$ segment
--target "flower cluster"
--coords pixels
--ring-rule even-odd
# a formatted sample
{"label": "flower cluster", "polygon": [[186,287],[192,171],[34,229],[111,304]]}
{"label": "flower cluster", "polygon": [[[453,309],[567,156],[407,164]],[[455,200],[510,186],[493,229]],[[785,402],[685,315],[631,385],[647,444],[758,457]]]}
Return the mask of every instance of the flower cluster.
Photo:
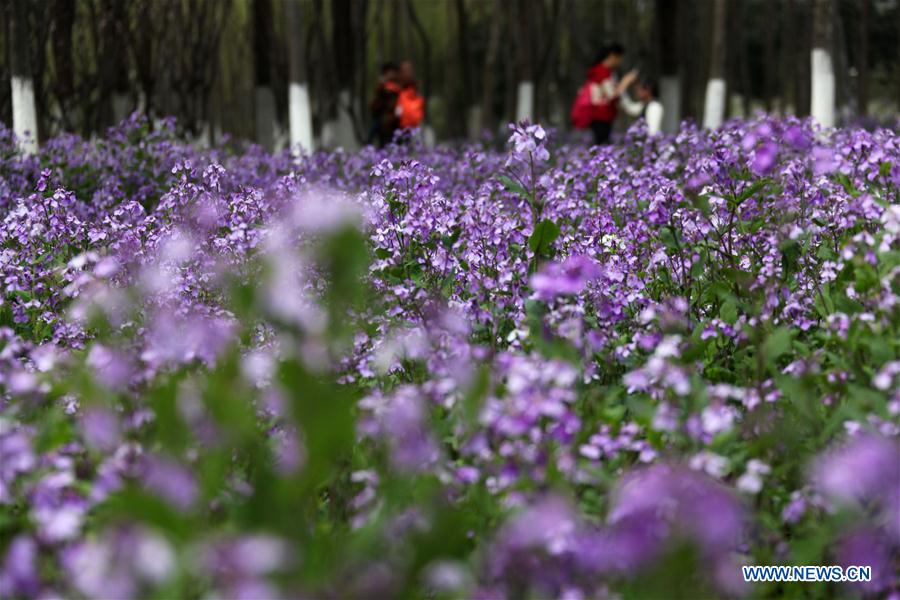
{"label": "flower cluster", "polygon": [[267,155],[258,148],[197,150],[175,138],[170,122],[154,127],[135,116],[96,141],[62,135],[32,157],[17,153],[10,134],[0,130],[0,474],[0,597],[306,597],[310,596],[657,597],[675,589],[701,596],[781,593],[741,584],[740,563],[872,565],[873,578],[857,591],[881,596],[900,591],[895,569],[900,551],[900,137],[890,130],[818,130],[810,121],[762,118],[703,132],[687,124],[676,137],[649,138],[636,128],[616,147],[561,145],[539,125],[515,124],[502,152],[482,143],[426,149],[416,142],[354,152]]}

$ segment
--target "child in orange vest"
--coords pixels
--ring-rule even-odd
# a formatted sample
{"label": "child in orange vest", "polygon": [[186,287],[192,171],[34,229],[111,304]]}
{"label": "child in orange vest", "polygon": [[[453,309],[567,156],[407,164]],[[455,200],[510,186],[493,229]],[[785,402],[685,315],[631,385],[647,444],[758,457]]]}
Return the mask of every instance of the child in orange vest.
{"label": "child in orange vest", "polygon": [[401,64],[399,81],[402,87],[399,93],[395,111],[400,129],[408,130],[418,127],[424,119],[425,111],[425,99],[418,94],[411,61],[406,60]]}
{"label": "child in orange vest", "polygon": [[385,63],[382,68],[381,76],[375,90],[371,104],[372,123],[367,141],[370,144],[377,142],[378,146],[382,147],[392,141],[395,131],[398,127],[398,119],[396,113],[396,109],[401,88],[398,82],[399,70],[395,63]]}

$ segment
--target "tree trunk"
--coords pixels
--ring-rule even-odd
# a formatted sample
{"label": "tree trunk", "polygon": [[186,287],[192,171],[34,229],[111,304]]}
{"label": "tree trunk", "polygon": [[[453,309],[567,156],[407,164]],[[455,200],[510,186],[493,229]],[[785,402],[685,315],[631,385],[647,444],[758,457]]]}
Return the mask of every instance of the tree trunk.
{"label": "tree trunk", "polygon": [[305,66],[303,28],[302,24],[300,0],[286,0],[285,4],[286,30],[288,53],[288,72],[289,76],[288,97],[288,102],[290,137],[290,146],[296,153],[309,152],[313,151],[313,136],[308,83]]}
{"label": "tree trunk", "polygon": [[493,132],[494,126],[494,96],[495,78],[499,53],[502,18],[504,11],[504,5],[503,0],[495,0],[490,20],[490,27],[488,44],[482,77],[482,129],[487,129]]}
{"label": "tree trunk", "polygon": [[135,34],[131,41],[137,76],[140,88],[140,98],[139,105],[146,116],[150,116],[154,110],[157,78],[154,62],[154,37],[155,29],[150,24],[154,22],[153,7],[154,0],[140,0],[136,6],[137,20],[145,25],[136,29]]}
{"label": "tree trunk", "polygon": [[813,29],[813,42],[811,54],[811,114],[816,121],[824,127],[833,127],[835,123],[835,77],[832,58],[832,19],[831,4],[830,0],[814,0]]}
{"label": "tree trunk", "polygon": [[709,129],[719,128],[724,120],[726,104],[725,59],[726,55],[726,37],[725,33],[726,23],[726,0],[713,0],[712,39],[710,73],[706,89],[704,109],[703,126]]}
{"label": "tree trunk", "polygon": [[665,110],[664,115],[663,130],[669,133],[675,133],[679,128],[681,116],[681,79],[678,60],[678,30],[679,4],[678,0],[656,0],[655,9],[655,20],[658,37],[661,74],[660,83],[660,98]]}
{"label": "tree trunk", "polygon": [[385,12],[385,0],[378,0],[375,13],[376,25],[376,62],[379,69],[387,60],[385,56],[387,51],[384,14]]}
{"label": "tree trunk", "polygon": [[356,61],[354,30],[355,9],[353,0],[334,0],[332,4],[332,41],[337,91],[337,106],[336,119],[328,125],[329,132],[323,131],[323,144],[330,148],[339,147],[352,150],[358,146],[353,117],[354,100],[353,95]]}
{"label": "tree trunk", "polygon": [[256,141],[265,150],[270,151],[274,150],[276,119],[276,111],[275,100],[271,82],[271,72],[272,58],[271,41],[274,36],[274,26],[271,0],[254,0],[253,7],[255,71],[255,81],[254,104]]}
{"label": "tree trunk", "polygon": [[704,77],[705,67],[709,62],[709,57],[703,55],[701,51],[694,52],[695,32],[708,28],[701,27],[702,11],[695,2],[685,2],[680,8],[678,21],[678,49],[681,96],[680,112],[682,119],[689,118],[702,121],[702,93],[700,102],[695,99],[695,91],[699,85],[705,91],[706,78]]}
{"label": "tree trunk", "polygon": [[424,26],[419,18],[414,6],[412,0],[407,0],[407,12],[413,29],[420,40],[422,48],[422,59],[421,63],[422,77],[422,92],[426,100],[431,96],[432,90],[431,57],[432,54],[431,43]]}
{"label": "tree trunk", "polygon": [[751,106],[753,93],[749,68],[748,48],[746,30],[746,0],[732,0],[731,8],[736,14],[737,27],[735,33],[735,46],[737,54],[737,74],[739,83],[741,108],[740,113],[742,117],[750,117],[752,110]]}
{"label": "tree trunk", "polygon": [[796,113],[796,74],[794,69],[795,43],[795,29],[793,21],[794,13],[793,0],[788,0],[785,6],[784,16],[781,20],[779,61],[780,65],[779,75],[780,83],[780,93],[782,94],[781,111],[784,115]]}
{"label": "tree trunk", "polygon": [[869,6],[870,0],[859,0],[860,4],[859,25],[859,46],[857,60],[857,69],[858,73],[857,86],[857,96],[858,114],[864,116],[868,114],[869,94],[869,66],[868,68],[869,56],[868,46],[869,38]]}
{"label": "tree trunk", "polygon": [[[797,101],[796,114],[801,117],[810,114],[810,79],[811,75],[810,62],[807,56],[811,47],[811,39],[810,12],[804,3],[794,7],[795,11],[795,22],[798,30],[796,51],[793,58],[797,66],[795,70],[795,79],[797,95]],[[794,0],[790,0],[792,6]]]}
{"label": "tree trunk", "polygon": [[391,60],[397,61],[407,57],[409,51],[407,41],[408,36],[407,33],[408,28],[405,23],[406,19],[406,10],[400,0],[390,0],[391,9],[390,14],[391,31],[390,32],[390,50]]}
{"label": "tree trunk", "polygon": [[100,31],[103,47],[100,53],[102,81],[101,88],[108,101],[102,108],[101,121],[107,125],[117,125],[128,116],[133,107],[130,91],[128,55],[120,47],[129,34],[127,8],[125,4],[108,0],[100,4]]}
{"label": "tree trunk", "polygon": [[540,53],[535,51],[536,62],[534,75],[535,89],[540,91],[536,94],[534,113],[536,121],[549,116],[552,125],[558,125],[560,120],[551,115],[551,108],[556,102],[558,91],[555,86],[555,78],[552,74],[548,74],[548,68],[556,63],[556,57],[559,50],[561,37],[559,29],[562,5],[561,0],[552,0],[550,4],[550,14],[545,10],[546,6],[539,1],[537,5],[540,9],[540,17],[535,29],[541,33]]}
{"label": "tree trunk", "polygon": [[37,141],[38,129],[33,79],[31,71],[29,46],[31,38],[29,27],[26,0],[12,0],[10,7],[9,29],[8,38],[9,42],[12,104],[13,130],[19,149],[26,153],[35,154],[38,147]]}
{"label": "tree trunk", "polygon": [[54,89],[58,104],[60,121],[65,129],[72,130],[74,121],[69,113],[71,100],[74,92],[74,74],[72,60],[72,31],[75,18],[75,5],[74,0],[56,0],[53,5],[53,20],[52,47],[56,78]]}
{"label": "tree trunk", "polygon": [[763,95],[764,105],[767,112],[771,113],[774,108],[773,99],[776,92],[775,88],[777,69],[775,57],[775,44],[777,28],[776,5],[777,0],[764,0],[765,4],[765,43],[764,66],[764,86]]}
{"label": "tree trunk", "polygon": [[534,121],[534,94],[535,90],[534,81],[534,29],[533,25],[534,13],[534,0],[518,0],[517,7],[517,76],[518,82],[516,100],[516,121]]}
{"label": "tree trunk", "polygon": [[842,107],[846,108],[850,101],[850,90],[852,86],[849,81],[850,61],[848,54],[848,45],[843,16],[836,5],[832,14],[833,34],[832,38],[833,58],[833,71],[835,75],[835,101],[836,111],[835,115],[836,121],[841,117]]}
{"label": "tree trunk", "polygon": [[[470,47],[470,36],[468,16],[465,5],[465,0],[455,0],[455,8],[458,34],[457,41],[457,50],[460,63],[459,67],[461,80],[461,87],[457,104],[460,111],[454,119],[451,115],[451,121],[458,121],[462,123],[460,133],[466,135],[471,134],[477,119],[472,115],[474,94]],[[461,122],[464,117],[466,122]]]}

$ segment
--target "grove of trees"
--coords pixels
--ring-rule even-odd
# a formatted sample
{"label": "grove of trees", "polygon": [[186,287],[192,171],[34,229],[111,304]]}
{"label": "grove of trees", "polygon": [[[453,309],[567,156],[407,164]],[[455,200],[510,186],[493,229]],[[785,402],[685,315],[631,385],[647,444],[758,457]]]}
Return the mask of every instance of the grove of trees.
{"label": "grove of trees", "polygon": [[759,110],[813,116],[828,125],[895,113],[900,92],[899,0],[130,0],[3,0],[2,7],[0,78],[10,82],[10,93],[0,94],[0,119],[10,127],[18,120],[18,130],[35,129],[39,140],[64,130],[93,135],[137,110],[153,118],[173,115],[185,133],[203,143],[219,143],[226,137],[255,140],[264,147],[356,145],[364,140],[369,125],[367,104],[383,61],[413,59],[428,106],[428,127],[440,140],[478,136],[515,119],[530,119],[567,129],[569,105],[601,45],[616,40],[626,45],[626,63],[659,82],[670,131],[685,117],[714,128],[726,119]]}

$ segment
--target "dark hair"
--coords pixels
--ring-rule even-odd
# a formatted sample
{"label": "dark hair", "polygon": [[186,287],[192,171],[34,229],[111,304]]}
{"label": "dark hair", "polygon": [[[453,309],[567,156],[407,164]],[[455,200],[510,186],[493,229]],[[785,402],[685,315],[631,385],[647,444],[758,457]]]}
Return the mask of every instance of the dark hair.
{"label": "dark hair", "polygon": [[639,83],[640,86],[648,88],[651,94],[655,98],[659,98],[659,91],[658,84],[655,80],[648,78],[642,78]]}
{"label": "dark hair", "polygon": [[384,74],[390,71],[398,71],[398,64],[392,61],[382,63],[381,70],[381,74]]}
{"label": "dark hair", "polygon": [[621,43],[613,42],[601,48],[595,59],[594,64],[602,62],[609,56],[614,54],[621,55],[625,54],[625,48]]}

